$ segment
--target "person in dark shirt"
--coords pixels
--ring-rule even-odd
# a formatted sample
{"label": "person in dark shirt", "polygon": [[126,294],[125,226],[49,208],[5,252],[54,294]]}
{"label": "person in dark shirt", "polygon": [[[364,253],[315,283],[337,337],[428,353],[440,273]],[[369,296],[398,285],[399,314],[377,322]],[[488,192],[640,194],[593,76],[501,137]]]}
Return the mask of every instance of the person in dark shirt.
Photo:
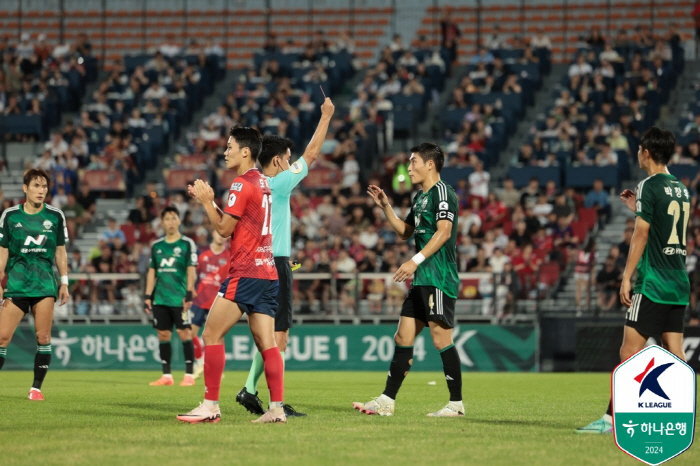
{"label": "person in dark shirt", "polygon": [[516,228],[511,232],[510,239],[515,241],[517,247],[520,248],[527,244],[531,243],[531,236],[527,229],[527,225],[525,221],[521,221],[516,224]]}
{"label": "person in dark shirt", "polygon": [[623,239],[618,245],[619,250],[621,255],[626,258],[628,256],[630,249],[633,232],[634,230],[631,228],[627,228],[624,232]]}
{"label": "person in dark shirt", "polygon": [[149,213],[145,206],[145,201],[143,197],[136,198],[136,207],[130,210],[129,214],[128,219],[134,225],[138,226],[144,223],[149,222],[154,219],[150,213]]}
{"label": "person in dark shirt", "polygon": [[596,279],[597,297],[598,308],[607,311],[611,310],[618,305],[618,293],[621,281],[621,270],[617,267],[615,258],[609,256],[606,260],[604,268],[598,272]]}
{"label": "person in dark shirt", "polygon": [[94,214],[96,210],[96,200],[97,196],[93,193],[90,186],[84,183],[81,186],[81,190],[76,199],[78,203],[84,210],[83,216],[88,223]]}

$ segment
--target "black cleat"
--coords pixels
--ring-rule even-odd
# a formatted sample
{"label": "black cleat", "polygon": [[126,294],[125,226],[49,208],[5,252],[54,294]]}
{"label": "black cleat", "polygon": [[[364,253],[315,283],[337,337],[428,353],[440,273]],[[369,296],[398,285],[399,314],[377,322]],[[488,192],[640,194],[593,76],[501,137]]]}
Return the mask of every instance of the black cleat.
{"label": "black cleat", "polygon": [[287,404],[283,405],[284,412],[287,417],[306,417],[307,415],[308,414],[297,412],[294,408]]}
{"label": "black cleat", "polygon": [[263,405],[260,399],[258,398],[257,393],[253,394],[249,393],[245,387],[236,395],[236,401],[241,405],[248,411],[253,414],[258,415],[263,415],[264,413]]}

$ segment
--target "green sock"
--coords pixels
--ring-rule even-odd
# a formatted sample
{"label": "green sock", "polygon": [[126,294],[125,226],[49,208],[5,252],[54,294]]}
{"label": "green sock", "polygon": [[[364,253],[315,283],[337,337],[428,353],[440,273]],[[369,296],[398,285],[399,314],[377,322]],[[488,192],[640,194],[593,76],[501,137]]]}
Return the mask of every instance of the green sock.
{"label": "green sock", "polygon": [[257,392],[257,386],[260,378],[264,372],[264,365],[261,353],[258,351],[255,355],[252,363],[248,378],[246,382],[245,388],[249,393],[254,394]]}
{"label": "green sock", "polygon": [[5,347],[0,347],[0,368],[1,370],[3,366],[5,361],[7,352],[7,348]]}

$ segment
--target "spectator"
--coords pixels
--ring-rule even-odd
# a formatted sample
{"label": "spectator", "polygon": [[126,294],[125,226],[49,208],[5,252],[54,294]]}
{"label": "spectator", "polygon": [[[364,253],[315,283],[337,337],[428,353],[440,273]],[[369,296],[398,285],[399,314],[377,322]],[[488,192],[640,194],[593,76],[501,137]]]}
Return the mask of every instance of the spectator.
{"label": "spectator", "polygon": [[509,177],[504,180],[503,189],[499,192],[498,196],[502,201],[505,206],[510,209],[513,209],[515,206],[520,204],[520,200],[522,195],[519,191],[515,189],[513,180]]}
{"label": "spectator", "polygon": [[605,191],[602,179],[596,179],[594,182],[593,189],[587,194],[583,205],[587,208],[596,208],[600,227],[602,228],[609,219],[612,213],[609,198],[609,194]]}
{"label": "spectator", "polygon": [[611,165],[613,166],[617,166],[618,160],[618,156],[616,152],[612,149],[610,143],[606,141],[606,142],[601,145],[601,150],[596,156],[596,165],[601,166],[607,166]]}
{"label": "spectator", "polygon": [[450,60],[449,67],[457,58],[457,51],[458,39],[461,35],[460,30],[454,21],[452,20],[450,15],[451,11],[449,8],[446,8],[440,23],[441,33],[441,47],[449,52],[450,56]]}
{"label": "spectator", "polygon": [[586,76],[592,74],[593,70],[590,64],[587,63],[584,54],[579,54],[577,57],[576,62],[570,66],[568,73],[569,77],[572,78],[576,76]]}
{"label": "spectator", "polygon": [[620,255],[626,259],[629,254],[630,247],[634,229],[627,227],[624,232],[622,241],[618,244],[618,248],[620,252]]}
{"label": "spectator", "polygon": [[619,302],[619,291],[621,283],[621,278],[622,272],[616,265],[615,259],[611,257],[606,258],[604,268],[598,272],[596,278],[597,300],[597,304],[600,309],[605,311],[609,311],[616,307]]}
{"label": "spectator", "polygon": [[536,177],[532,177],[529,181],[527,187],[523,189],[520,200],[520,203],[523,208],[532,207],[536,204],[539,197],[540,192],[539,179]]}
{"label": "spectator", "polygon": [[115,245],[115,239],[119,239],[122,243],[126,243],[126,238],[123,232],[119,227],[117,223],[115,218],[109,216],[108,221],[108,228],[103,234],[101,239],[111,246]]}
{"label": "spectator", "polygon": [[475,163],[475,170],[469,175],[470,197],[478,199],[482,204],[486,202],[489,194],[489,188],[490,174],[484,170],[483,163],[479,161]]}
{"label": "spectator", "polygon": [[574,271],[574,276],[576,284],[576,294],[575,296],[576,310],[580,311],[584,309],[582,300],[585,296],[585,309],[590,311],[591,289],[591,278],[593,273],[595,273],[595,260],[596,246],[595,242],[592,238],[586,246],[578,251],[576,265]]}
{"label": "spectator", "polygon": [[531,46],[536,49],[543,48],[550,50],[552,49],[552,43],[549,37],[544,33],[544,29],[542,27],[538,27],[536,34],[532,38],[530,42]]}

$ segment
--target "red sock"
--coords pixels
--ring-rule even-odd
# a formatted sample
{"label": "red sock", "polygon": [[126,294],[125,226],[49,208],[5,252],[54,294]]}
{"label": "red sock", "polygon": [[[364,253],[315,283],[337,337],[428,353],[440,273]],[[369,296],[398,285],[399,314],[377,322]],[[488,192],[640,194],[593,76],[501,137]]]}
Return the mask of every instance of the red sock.
{"label": "red sock", "polygon": [[206,345],[204,350],[205,354],[204,372],[205,388],[205,400],[214,401],[219,401],[220,386],[225,364],[225,353],[224,344],[219,345]]}
{"label": "red sock", "polygon": [[198,336],[194,335],[192,339],[192,340],[194,347],[194,351],[195,359],[199,360],[200,359],[202,358],[203,354],[203,350],[202,346],[201,341],[198,337]]}
{"label": "red sock", "polygon": [[270,393],[270,402],[282,402],[284,388],[283,383],[284,367],[282,358],[278,347],[274,347],[262,352],[262,356],[264,363],[265,374]]}

